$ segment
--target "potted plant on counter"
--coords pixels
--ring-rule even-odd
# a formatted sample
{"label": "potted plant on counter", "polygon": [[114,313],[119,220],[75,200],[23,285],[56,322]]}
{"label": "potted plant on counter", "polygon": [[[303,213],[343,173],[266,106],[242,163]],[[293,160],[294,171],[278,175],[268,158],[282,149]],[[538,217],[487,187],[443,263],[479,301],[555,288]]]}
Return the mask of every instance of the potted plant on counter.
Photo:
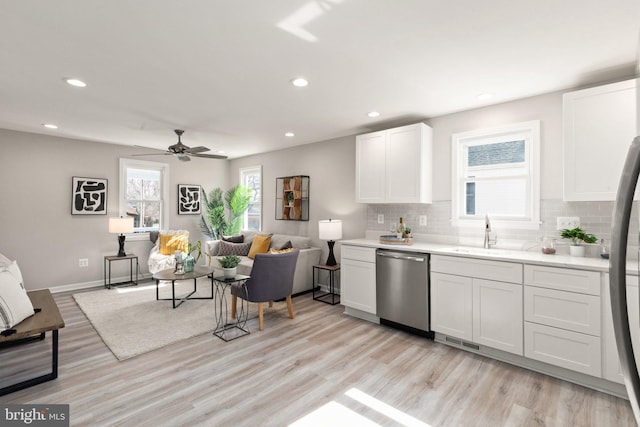
{"label": "potted plant on counter", "polygon": [[570,254],[572,256],[585,256],[585,247],[580,243],[582,242],[590,244],[597,242],[597,236],[587,233],[579,227],[571,229],[565,229],[561,230],[561,237],[567,239],[571,239]]}
{"label": "potted plant on counter", "polygon": [[223,270],[224,278],[233,278],[236,274],[236,269],[241,260],[238,256],[234,255],[226,255],[218,260],[219,263]]}

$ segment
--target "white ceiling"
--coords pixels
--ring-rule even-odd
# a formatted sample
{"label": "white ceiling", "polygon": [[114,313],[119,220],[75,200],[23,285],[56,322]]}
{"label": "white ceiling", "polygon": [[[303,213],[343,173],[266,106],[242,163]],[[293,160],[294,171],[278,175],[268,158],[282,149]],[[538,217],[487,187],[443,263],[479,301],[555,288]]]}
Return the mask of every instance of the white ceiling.
{"label": "white ceiling", "polygon": [[[640,31],[640,1],[634,0],[337,0],[25,0],[0,0],[0,128],[162,149],[177,141],[173,129],[186,129],[183,142],[189,146],[203,145],[236,157],[378,129],[517,98],[633,76]],[[85,89],[70,87],[62,78],[76,76],[89,84]],[[304,89],[292,87],[291,78],[304,75],[311,83]],[[479,101],[476,96],[487,91],[496,95],[489,101]],[[382,114],[373,120],[365,114],[374,109]],[[57,131],[41,127],[46,122],[58,124]],[[283,136],[288,130],[297,134],[293,139]]]}

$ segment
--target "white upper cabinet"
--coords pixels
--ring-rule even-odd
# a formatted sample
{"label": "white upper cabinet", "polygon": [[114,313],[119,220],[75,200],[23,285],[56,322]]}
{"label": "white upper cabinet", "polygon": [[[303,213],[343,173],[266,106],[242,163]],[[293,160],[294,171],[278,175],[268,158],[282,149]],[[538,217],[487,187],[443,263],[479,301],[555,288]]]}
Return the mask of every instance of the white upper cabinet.
{"label": "white upper cabinet", "polygon": [[625,81],[563,94],[564,156],[564,201],[611,201],[615,200],[619,180],[628,149],[636,133],[636,79]]}
{"label": "white upper cabinet", "polygon": [[356,136],[356,201],[363,203],[432,203],[432,129],[423,123],[410,125]]}

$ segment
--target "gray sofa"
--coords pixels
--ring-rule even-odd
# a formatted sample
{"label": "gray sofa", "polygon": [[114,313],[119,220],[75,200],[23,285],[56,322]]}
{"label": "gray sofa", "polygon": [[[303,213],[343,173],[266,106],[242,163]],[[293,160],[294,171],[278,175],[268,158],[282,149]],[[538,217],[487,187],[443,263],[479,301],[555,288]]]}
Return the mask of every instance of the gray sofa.
{"label": "gray sofa", "polygon": [[[322,252],[321,248],[311,247],[311,239],[303,236],[280,234],[274,234],[271,236],[270,249],[281,249],[289,242],[291,242],[291,247],[299,249],[299,254],[296,265],[293,288],[293,295],[312,290],[313,272],[313,265],[319,264]],[[221,240],[211,240],[204,243],[203,252],[207,257],[208,264],[218,270],[216,274],[223,274],[218,262]],[[237,273],[240,274],[250,275],[253,265],[253,259],[248,258],[248,256],[240,256],[241,262],[237,268]],[[258,233],[254,231],[242,231],[240,234],[244,236],[243,244],[252,242],[254,237]],[[261,232],[258,234],[270,234],[265,232]]]}

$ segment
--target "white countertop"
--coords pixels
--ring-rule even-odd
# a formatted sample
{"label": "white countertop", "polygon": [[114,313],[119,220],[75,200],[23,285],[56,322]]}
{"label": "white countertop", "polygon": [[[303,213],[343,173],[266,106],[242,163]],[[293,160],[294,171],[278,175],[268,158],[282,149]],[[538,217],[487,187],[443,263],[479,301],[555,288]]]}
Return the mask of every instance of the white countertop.
{"label": "white countertop", "polygon": [[[609,272],[609,260],[595,257],[577,257],[554,254],[550,255],[541,253],[539,248],[529,251],[523,251],[500,249],[487,249],[446,244],[422,242],[412,242],[412,244],[383,244],[376,240],[367,239],[340,240],[341,245],[359,246],[409,252],[416,252],[472,258],[476,258],[500,261],[520,262],[528,264],[541,265],[556,267],[580,269],[603,272]],[[638,261],[627,260],[627,274],[638,276]]]}

